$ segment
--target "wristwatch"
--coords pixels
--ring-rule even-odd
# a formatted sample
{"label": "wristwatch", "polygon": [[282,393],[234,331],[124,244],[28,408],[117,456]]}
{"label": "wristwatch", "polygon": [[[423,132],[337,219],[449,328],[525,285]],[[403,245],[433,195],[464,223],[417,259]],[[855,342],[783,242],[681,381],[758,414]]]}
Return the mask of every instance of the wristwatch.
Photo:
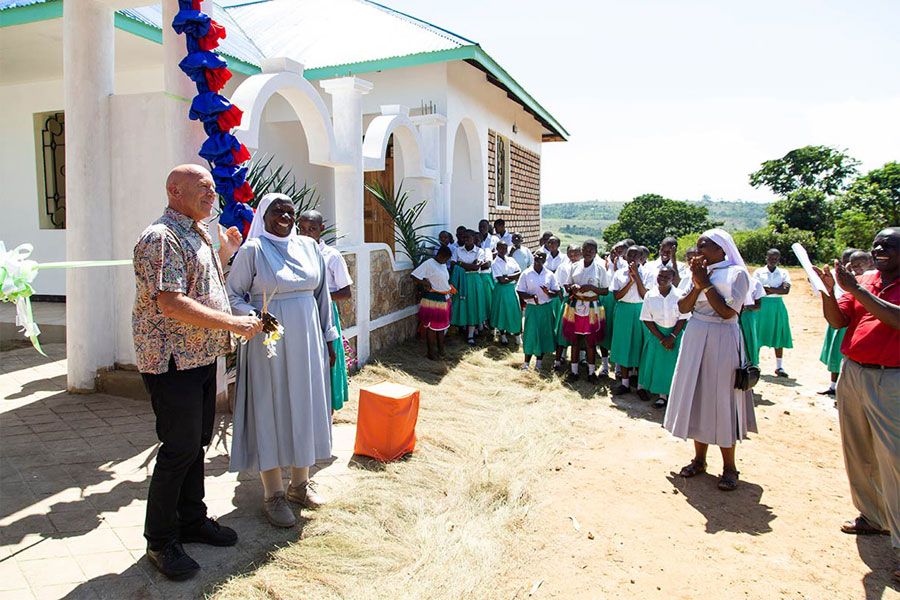
{"label": "wristwatch", "polygon": [[715,286],[711,284],[705,288],[702,289],[702,293],[706,293],[710,290],[714,288]]}

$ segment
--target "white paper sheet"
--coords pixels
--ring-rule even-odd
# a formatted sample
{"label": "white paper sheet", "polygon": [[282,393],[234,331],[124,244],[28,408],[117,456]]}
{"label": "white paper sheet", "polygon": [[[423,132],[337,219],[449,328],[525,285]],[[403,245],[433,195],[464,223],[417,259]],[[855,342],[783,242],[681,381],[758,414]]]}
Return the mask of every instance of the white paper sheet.
{"label": "white paper sheet", "polygon": [[822,280],[814,270],[812,264],[804,247],[799,243],[794,243],[791,247],[794,253],[798,259],[815,291],[821,291],[824,295],[829,295],[829,294]]}

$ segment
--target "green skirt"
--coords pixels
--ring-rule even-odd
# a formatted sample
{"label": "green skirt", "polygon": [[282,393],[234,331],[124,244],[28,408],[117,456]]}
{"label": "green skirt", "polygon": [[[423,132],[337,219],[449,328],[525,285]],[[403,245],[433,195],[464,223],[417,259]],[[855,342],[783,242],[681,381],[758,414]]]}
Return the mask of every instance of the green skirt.
{"label": "green skirt", "polygon": [[[638,382],[651,393],[669,395],[675,368],[680,348],[680,343],[684,331],[683,328],[676,338],[674,350],[667,350],[655,336],[646,331],[641,359]],[[670,334],[674,328],[667,328],[657,325],[658,330],[665,335]]]}
{"label": "green skirt", "polygon": [[451,325],[458,326],[476,326],[488,319],[490,314],[484,303],[486,293],[481,275],[476,271],[468,271],[466,275],[466,291],[465,296],[459,295],[453,296],[451,307]]}
{"label": "green skirt", "polygon": [[745,310],[740,313],[739,321],[743,337],[748,358],[753,365],[759,365],[759,346],[758,333],[759,311],[751,311]]}
{"label": "green skirt", "polygon": [[842,361],[844,357],[841,351],[841,347],[846,331],[846,327],[836,330],[830,326],[827,326],[823,347],[820,356],[820,361],[827,366],[829,373],[840,373]]}
{"label": "green skirt", "polygon": [[554,327],[554,314],[552,301],[539,305],[527,304],[525,310],[523,341],[523,354],[532,355],[539,357],[546,353],[553,353],[556,349],[556,343]]}
{"label": "green skirt", "polygon": [[605,322],[605,334],[603,338],[600,342],[600,346],[608,350],[611,348],[613,335],[613,330],[614,314],[617,303],[613,294],[612,290],[605,296],[600,296],[600,304],[604,307],[606,319]]}
{"label": "green skirt", "polygon": [[558,297],[554,298],[551,303],[555,303],[554,311],[555,313],[554,322],[555,324],[554,329],[557,346],[569,347],[572,343],[563,336],[563,318],[568,298],[566,294],[562,298]]}
{"label": "green skirt", "polygon": [[759,319],[758,338],[759,347],[784,348],[793,348],[788,312],[782,298],[777,296],[766,296],[761,299],[761,306]]}
{"label": "green skirt", "polygon": [[349,396],[348,385],[348,375],[346,363],[342,332],[337,304],[333,301],[332,303],[334,324],[338,331],[338,338],[331,342],[335,351],[336,357],[335,365],[331,369],[331,405],[333,410],[340,410]]}
{"label": "green skirt", "polygon": [[609,361],[626,368],[639,367],[643,348],[645,325],[639,320],[642,307],[642,303],[617,302],[614,315],[615,327],[613,334]]}
{"label": "green skirt", "polygon": [[510,282],[503,284],[498,284],[494,289],[490,322],[491,327],[510,334],[519,334],[522,330],[522,317],[521,308],[518,296],[515,290],[516,283]]}
{"label": "green skirt", "polygon": [[495,290],[496,283],[491,272],[479,272],[484,292],[483,299],[485,310],[485,321],[489,320],[492,311],[494,288]]}

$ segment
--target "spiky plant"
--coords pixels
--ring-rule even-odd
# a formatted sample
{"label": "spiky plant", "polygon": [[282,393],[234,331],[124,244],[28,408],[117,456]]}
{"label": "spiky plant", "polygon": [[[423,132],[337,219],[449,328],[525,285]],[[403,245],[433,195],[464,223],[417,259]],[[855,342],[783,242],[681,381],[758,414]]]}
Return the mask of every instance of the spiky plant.
{"label": "spiky plant", "polygon": [[432,255],[429,248],[437,245],[437,241],[434,237],[421,234],[422,230],[437,226],[437,224],[417,224],[418,220],[427,204],[427,198],[408,208],[409,198],[408,193],[403,190],[403,181],[393,196],[377,181],[373,185],[366,184],[366,189],[371,192],[393,220],[395,228],[395,242],[399,245],[399,249],[409,258],[415,267],[419,265]]}

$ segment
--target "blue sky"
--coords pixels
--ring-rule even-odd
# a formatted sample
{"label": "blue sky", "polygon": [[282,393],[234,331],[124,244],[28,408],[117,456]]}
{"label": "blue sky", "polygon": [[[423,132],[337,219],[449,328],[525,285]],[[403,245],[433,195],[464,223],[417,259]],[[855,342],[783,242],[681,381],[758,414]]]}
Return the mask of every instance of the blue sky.
{"label": "blue sky", "polygon": [[763,160],[779,157],[794,148],[813,143],[837,146],[863,161],[864,171],[900,157],[900,2],[894,0],[859,0],[852,2],[828,0],[756,0],[752,2],[632,0],[553,0],[457,0],[445,1],[385,0],[385,4],[477,41],[572,133],[570,142],[543,145],[542,196],[545,203],[594,199],[625,200],[648,191],[679,199],[698,199],[704,194],[723,199],[772,200],[770,192],[749,187],[748,176]]}

